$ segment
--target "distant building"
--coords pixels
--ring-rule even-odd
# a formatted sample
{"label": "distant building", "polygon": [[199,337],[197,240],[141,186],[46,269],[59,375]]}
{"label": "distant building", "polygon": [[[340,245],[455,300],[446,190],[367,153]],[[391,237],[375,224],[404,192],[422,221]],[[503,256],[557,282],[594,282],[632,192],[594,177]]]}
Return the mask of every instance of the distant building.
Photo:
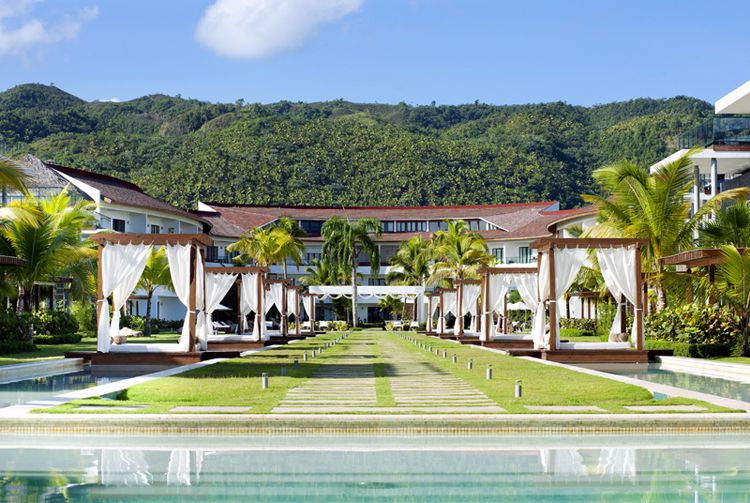
{"label": "distant building", "polygon": [[691,156],[695,171],[695,180],[692,198],[694,212],[706,201],[718,193],[733,188],[750,186],[750,80],[716,101],[714,117],[682,134],[678,140],[679,150],[650,167],[652,172],[662,165],[683,156],[693,147],[701,147],[701,151]]}
{"label": "distant building", "polygon": [[[199,203],[197,210],[189,212],[147,195],[135,184],[113,177],[64,166],[27,155],[21,162],[28,167],[31,175],[29,186],[33,195],[43,197],[57,193],[67,186],[73,198],[90,200],[96,204],[97,226],[90,231],[109,229],[117,232],[162,234],[208,232],[216,242],[207,252],[207,261],[213,265],[231,265],[233,256],[227,250],[227,246],[252,229],[270,225],[283,216],[297,220],[307,233],[302,266],[288,265],[288,275],[297,284],[309,265],[321,256],[323,242],[320,233],[323,223],[333,216],[345,216],[352,219],[371,217],[382,221],[384,234],[378,241],[381,262],[378,275],[373,276],[366,257],[362,257],[359,273],[363,276],[363,284],[384,285],[389,268],[389,260],[402,242],[416,235],[428,237],[435,231],[446,227],[445,220],[462,220],[486,239],[491,253],[501,263],[536,264],[536,253],[528,246],[534,239],[555,235],[567,236],[565,229],[576,224],[587,226],[593,223],[594,211],[592,207],[561,211],[557,202],[520,203],[464,206],[374,207],[265,206],[209,203]],[[153,298],[152,311],[154,317],[174,320],[184,318],[185,309],[173,293],[161,288]],[[377,319],[381,316],[375,300],[361,299],[358,316],[362,320]],[[130,313],[144,315],[146,299],[136,291],[128,305]],[[332,310],[323,305],[318,319],[334,317]],[[281,266],[271,266],[271,274],[281,275]],[[9,193],[8,200],[18,199],[22,194]]]}

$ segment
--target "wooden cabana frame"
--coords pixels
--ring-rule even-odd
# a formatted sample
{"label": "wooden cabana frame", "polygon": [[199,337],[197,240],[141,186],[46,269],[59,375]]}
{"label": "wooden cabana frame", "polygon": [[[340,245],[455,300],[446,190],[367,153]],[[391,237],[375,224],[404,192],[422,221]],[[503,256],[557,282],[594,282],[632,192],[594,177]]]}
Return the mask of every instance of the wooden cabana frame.
{"label": "wooden cabana frame", "polygon": [[[558,335],[556,331],[557,321],[557,297],[555,275],[555,249],[574,248],[596,249],[636,247],[634,267],[636,271],[636,300],[634,309],[636,328],[636,350],[644,351],[643,329],[644,311],[641,265],[641,248],[649,244],[647,239],[620,238],[543,238],[530,243],[530,247],[537,249],[539,254],[547,253],[549,262],[549,297],[548,301],[550,323],[549,352],[556,352],[556,343]],[[537,268],[541,268],[541,255],[537,262]]]}
{"label": "wooden cabana frame", "polygon": [[[724,262],[724,256],[721,248],[702,248],[681,252],[659,259],[659,266],[682,266],[686,268],[686,273],[693,274],[694,269],[700,267],[706,267],[707,271],[708,281],[711,286],[709,293],[709,303],[715,303],[715,293],[713,287],[715,282],[716,266]],[[739,254],[744,254],[747,248],[738,248]]]}
{"label": "wooden cabana frame", "polygon": [[[311,312],[307,314],[309,315],[310,329],[307,335],[311,336],[315,336],[315,324],[316,320],[315,313],[316,306],[317,296],[306,291],[302,291],[302,287],[298,287],[300,288],[299,297],[302,302],[305,297],[312,297]],[[298,336],[300,333],[298,330]],[[298,327],[300,324],[298,322]]]}
{"label": "wooden cabana frame", "polygon": [[196,263],[199,256],[205,270],[205,248],[213,245],[213,239],[205,234],[142,234],[110,233],[96,233],[89,238],[97,244],[98,257],[97,262],[98,267],[97,286],[97,327],[102,315],[101,311],[104,305],[102,260],[104,248],[108,244],[142,244],[155,246],[176,245],[190,245],[190,274],[189,297],[187,309],[189,317],[189,347],[188,352],[192,353],[196,350],[197,331],[196,327],[197,317],[196,309],[197,293],[197,272]]}
{"label": "wooden cabana frame", "polygon": [[259,274],[260,281],[258,281],[257,290],[257,302],[255,311],[256,315],[263,319],[262,313],[264,297],[263,292],[264,292],[266,277],[270,270],[268,267],[252,266],[230,266],[224,267],[220,266],[204,267],[205,274],[237,274],[235,281],[236,294],[237,298],[237,331],[238,335],[243,333],[245,329],[244,324],[244,317],[241,313],[240,304],[242,289],[242,274]]}
{"label": "wooden cabana frame", "polygon": [[457,290],[454,288],[438,288],[436,292],[437,294],[439,304],[438,313],[439,311],[438,322],[438,327],[436,327],[436,334],[439,336],[450,334],[447,331],[445,316],[445,301],[444,296],[446,292],[453,292]]}
{"label": "wooden cabana frame", "polygon": [[[280,334],[283,338],[288,336],[288,321],[287,312],[288,308],[287,303],[287,292],[291,285],[291,280],[287,279],[269,279],[267,278],[265,282],[265,291],[269,291],[272,284],[282,284],[282,297],[281,301],[282,305],[280,309],[279,308],[281,318],[280,327]],[[265,323],[265,313],[261,318]]]}
{"label": "wooden cabana frame", "polygon": [[[463,309],[463,301],[464,285],[482,285],[480,280],[459,279],[454,281],[454,285],[456,292],[456,322],[458,325],[458,333],[456,334],[459,339],[463,337],[464,333],[464,317],[462,313]],[[478,307],[477,305],[477,317],[478,315]],[[481,286],[480,287],[480,297],[481,295]],[[476,302],[479,303],[479,297]]]}
{"label": "wooden cabana frame", "polygon": [[304,287],[296,285],[291,285],[286,287],[287,292],[292,290],[295,294],[295,298],[296,300],[293,313],[295,317],[295,336],[300,337],[301,335],[300,309],[301,291]]}
{"label": "wooden cabana frame", "polygon": [[432,319],[433,314],[435,305],[435,302],[439,302],[439,294],[436,292],[425,292],[424,296],[427,300],[428,307],[427,312],[427,316],[425,320],[426,323],[425,328],[425,334],[428,335],[435,334],[436,330],[432,330],[433,326]]}
{"label": "wooden cabana frame", "polygon": [[[482,305],[481,329],[480,330],[484,332],[485,340],[489,342],[491,329],[494,323],[493,316],[493,310],[490,304],[490,276],[497,275],[530,274],[537,274],[538,270],[536,266],[512,266],[510,267],[486,267],[479,270],[481,277],[481,286],[480,301]],[[505,296],[503,319],[503,329],[504,333],[508,333],[509,326],[507,300],[507,292]]]}

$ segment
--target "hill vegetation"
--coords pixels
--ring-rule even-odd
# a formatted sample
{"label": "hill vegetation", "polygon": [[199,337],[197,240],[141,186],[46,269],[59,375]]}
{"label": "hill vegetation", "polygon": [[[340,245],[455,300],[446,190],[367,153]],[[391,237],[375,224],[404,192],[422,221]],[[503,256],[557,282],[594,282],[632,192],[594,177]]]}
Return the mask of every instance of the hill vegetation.
{"label": "hill vegetation", "polygon": [[360,104],[339,100],[319,103],[219,104],[154,94],[123,103],[87,102],[52,86],[24,84],[0,93],[0,142],[14,158],[28,152],[55,162],[126,178],[140,185],[150,194],[184,207],[193,207],[198,200],[219,202],[370,205],[473,204],[556,199],[566,208],[581,204],[580,193],[594,190],[590,173],[600,165],[626,158],[647,166],[675,150],[677,134],[711,116],[711,105],[695,98],[643,99],[586,107],[559,103],[500,106],[477,103],[457,106]]}

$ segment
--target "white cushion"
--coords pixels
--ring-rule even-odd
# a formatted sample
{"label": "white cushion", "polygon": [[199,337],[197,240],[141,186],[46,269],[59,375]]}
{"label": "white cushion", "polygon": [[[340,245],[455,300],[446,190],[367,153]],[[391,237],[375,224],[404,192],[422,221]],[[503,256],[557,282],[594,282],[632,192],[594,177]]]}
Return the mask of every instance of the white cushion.
{"label": "white cushion", "polygon": [[214,336],[209,336],[208,341],[211,342],[254,342],[258,340],[252,335],[212,335]]}
{"label": "white cushion", "polygon": [[155,353],[180,353],[185,352],[180,349],[180,345],[176,343],[131,344],[127,343],[126,344],[116,345],[112,345],[109,352],[132,352]]}
{"label": "white cushion", "polygon": [[631,345],[627,342],[616,343],[604,342],[560,342],[558,349],[588,349],[593,350],[600,349],[604,350],[619,349],[630,349]]}

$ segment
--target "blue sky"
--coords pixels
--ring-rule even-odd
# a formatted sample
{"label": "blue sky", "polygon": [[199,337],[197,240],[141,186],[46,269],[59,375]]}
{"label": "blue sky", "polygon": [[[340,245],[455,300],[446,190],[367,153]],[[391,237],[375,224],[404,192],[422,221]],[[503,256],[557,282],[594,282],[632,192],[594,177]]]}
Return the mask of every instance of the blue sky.
{"label": "blue sky", "polygon": [[[360,0],[0,0],[0,89],[26,82],[52,83],[87,100],[116,98],[122,100],[159,92],[211,101],[273,102],[282,99],[308,101],[335,99],[388,103],[464,103],[476,101],[499,104],[559,101],[585,105],[641,97],[664,97],[685,94],[713,101],[750,78],[750,2],[729,0],[714,5],[705,1],[642,1]],[[719,10],[720,23],[714,20],[713,8]]]}

